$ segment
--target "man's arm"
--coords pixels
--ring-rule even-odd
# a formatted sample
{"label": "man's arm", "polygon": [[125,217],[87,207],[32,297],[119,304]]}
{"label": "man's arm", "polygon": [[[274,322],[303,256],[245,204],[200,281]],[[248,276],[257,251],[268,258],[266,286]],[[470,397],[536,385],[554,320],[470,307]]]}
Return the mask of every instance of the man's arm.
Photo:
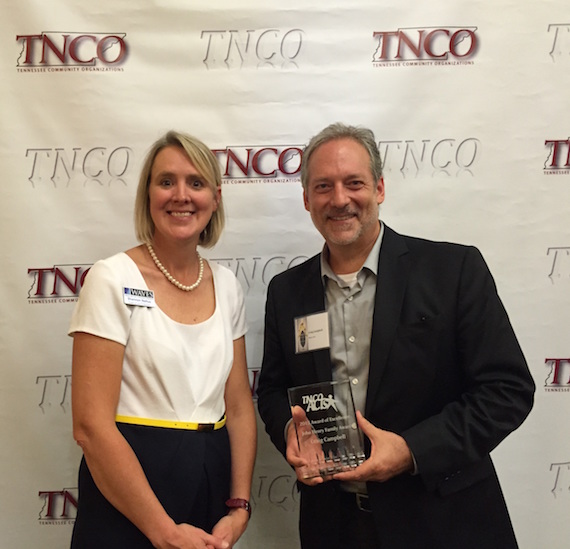
{"label": "man's arm", "polygon": [[508,435],[522,423],[530,411],[533,402],[534,384],[523,355],[503,306],[498,296],[493,279],[480,253],[474,248],[468,248],[464,254],[455,299],[452,337],[447,343],[455,349],[452,354],[457,360],[450,367],[461,369],[462,387],[443,404],[441,410],[397,434],[379,429],[365,420],[359,422],[365,434],[371,441],[371,454],[367,462],[353,472],[334,476],[340,480],[385,480],[401,473],[415,470],[410,465],[411,454],[416,462],[418,472],[428,484],[432,484],[480,461]]}
{"label": "man's arm", "polygon": [[498,295],[494,281],[483,258],[477,249],[469,248],[464,259],[457,299],[456,335],[457,365],[464,373],[464,388],[460,397],[450,402],[437,414],[425,420],[402,433],[416,460],[420,474],[435,474],[446,473],[478,461],[488,454],[508,435],[520,426],[532,408],[535,385],[503,305]]}
{"label": "man's arm", "polygon": [[266,305],[263,361],[257,391],[259,413],[265,424],[266,430],[277,449],[285,456],[286,452],[286,424],[291,418],[291,412],[286,389],[291,386],[291,380],[286,367],[284,350],[280,339],[278,326],[279,322],[279,314],[276,310],[278,292],[275,288],[275,278],[269,285]]}

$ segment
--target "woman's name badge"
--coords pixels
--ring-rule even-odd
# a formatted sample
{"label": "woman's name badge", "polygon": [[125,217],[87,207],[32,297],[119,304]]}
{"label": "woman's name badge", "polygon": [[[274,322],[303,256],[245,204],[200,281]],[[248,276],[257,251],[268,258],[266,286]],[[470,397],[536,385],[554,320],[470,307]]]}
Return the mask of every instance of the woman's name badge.
{"label": "woman's name badge", "polygon": [[295,330],[295,343],[296,353],[302,353],[330,347],[329,334],[329,324],[327,311],[300,317],[294,318]]}
{"label": "woman's name badge", "polygon": [[155,307],[156,305],[154,297],[154,292],[150,290],[146,290],[131,288],[123,287],[123,300],[126,305],[129,305],[145,307]]}

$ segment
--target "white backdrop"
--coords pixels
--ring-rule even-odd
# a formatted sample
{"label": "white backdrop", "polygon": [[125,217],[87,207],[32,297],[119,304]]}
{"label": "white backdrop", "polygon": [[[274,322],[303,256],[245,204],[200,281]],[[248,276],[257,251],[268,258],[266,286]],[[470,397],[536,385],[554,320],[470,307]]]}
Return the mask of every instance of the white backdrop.
{"label": "white backdrop", "polygon": [[[311,2],[197,1],[171,0],[132,2],[124,0],[25,2],[1,0],[0,155],[3,177],[0,223],[2,233],[0,347],[2,362],[0,393],[0,538],[2,548],[66,548],[74,521],[79,451],[71,437],[69,318],[86,270],[98,259],[135,245],[132,218],[135,188],[142,158],[152,142],[171,127],[194,134],[215,149],[225,175],[223,193],[229,221],[221,242],[204,255],[233,269],[245,289],[250,329],[246,340],[253,394],[260,365],[264,295],[270,277],[320,250],[321,241],[303,208],[298,178],[299,150],[319,129],[336,120],[373,128],[386,161],[387,198],[380,216],[398,232],[477,245],[488,261],[537,383],[536,404],[527,422],[493,453],[521,548],[567,548],[570,537],[570,440],[563,426],[570,407],[570,352],[567,333],[570,317],[570,231],[567,218],[570,181],[568,92],[570,81],[570,22],[565,0],[521,3],[508,0],[439,0],[425,5],[410,0]],[[293,476],[260,429],[260,446],[254,481],[254,516],[240,547],[295,548],[298,505]]]}

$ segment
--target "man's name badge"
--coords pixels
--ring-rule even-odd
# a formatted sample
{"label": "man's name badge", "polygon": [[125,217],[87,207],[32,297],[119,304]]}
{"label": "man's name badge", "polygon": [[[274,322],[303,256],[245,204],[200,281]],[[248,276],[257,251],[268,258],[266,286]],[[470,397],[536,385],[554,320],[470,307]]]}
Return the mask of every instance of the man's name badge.
{"label": "man's name badge", "polygon": [[294,318],[295,332],[295,343],[296,353],[301,353],[308,352],[330,347],[328,314],[326,312],[317,313],[300,317]]}
{"label": "man's name badge", "polygon": [[126,305],[129,305],[145,307],[155,307],[156,305],[154,297],[154,292],[150,290],[137,289],[124,287],[123,290],[123,300]]}

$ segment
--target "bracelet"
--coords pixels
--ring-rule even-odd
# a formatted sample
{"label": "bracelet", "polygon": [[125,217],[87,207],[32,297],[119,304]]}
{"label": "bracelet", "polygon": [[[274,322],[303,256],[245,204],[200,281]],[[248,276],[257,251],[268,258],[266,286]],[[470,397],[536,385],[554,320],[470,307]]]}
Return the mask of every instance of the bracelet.
{"label": "bracelet", "polygon": [[244,499],[240,498],[229,498],[225,503],[226,506],[231,509],[236,508],[240,508],[245,509],[248,513],[250,519],[251,516],[252,509],[250,502]]}

